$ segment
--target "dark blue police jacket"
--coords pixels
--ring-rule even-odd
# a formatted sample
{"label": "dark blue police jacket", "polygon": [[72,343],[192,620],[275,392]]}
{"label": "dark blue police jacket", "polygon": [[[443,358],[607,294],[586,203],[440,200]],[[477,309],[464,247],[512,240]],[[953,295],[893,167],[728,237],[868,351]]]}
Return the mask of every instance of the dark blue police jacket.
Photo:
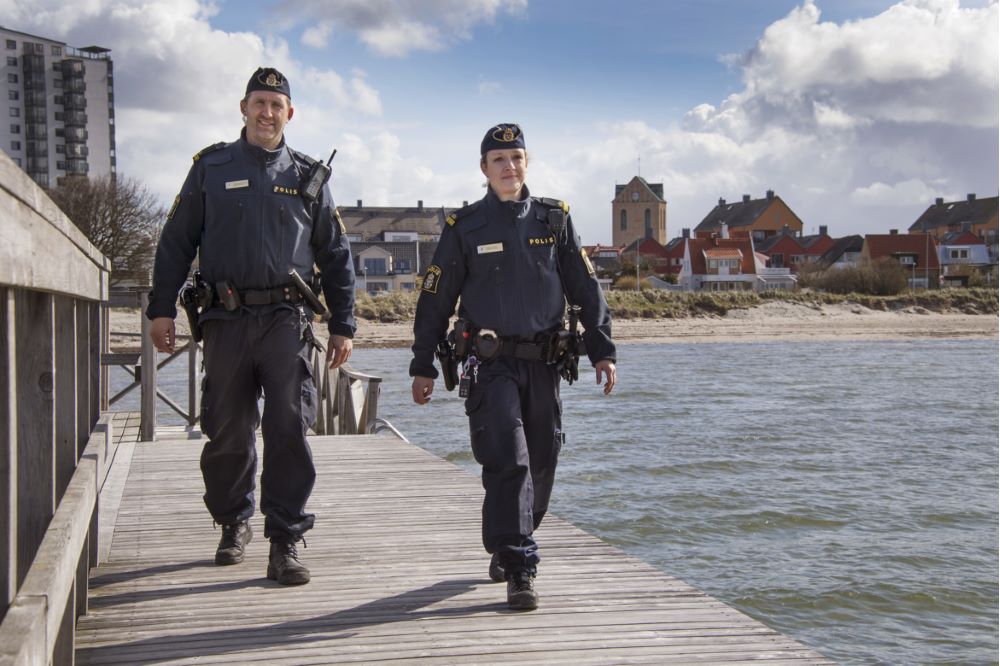
{"label": "dark blue police jacket", "polygon": [[[583,252],[566,205],[557,200],[532,198],[524,187],[524,200],[513,202],[501,201],[490,188],[483,199],[456,211],[448,219],[432,262],[425,272],[415,316],[413,354],[409,375],[436,378],[438,374],[433,365],[435,347],[446,337],[449,320],[460,298],[459,315],[481,328],[493,329],[500,335],[532,340],[536,335],[562,327],[566,302],[581,306],[581,324],[590,362],[616,358],[608,308],[588,257]],[[549,212],[561,208],[565,225],[561,233],[550,225]]]}
{"label": "dark blue police jacket", "polygon": [[[288,271],[293,268],[307,281],[312,277],[314,264],[321,270],[323,290],[332,316],[329,322],[330,333],[352,337],[356,328],[353,312],[355,278],[349,243],[328,187],[324,187],[316,203],[310,205],[301,195],[301,184],[315,160],[282,144],[275,151],[269,151],[247,143],[244,130],[239,140],[231,143],[218,143],[199,152],[170,211],[156,251],[153,281],[147,317],[176,317],[176,300],[196,255],[200,253],[200,272],[209,285],[225,280],[236,289],[266,289],[289,284]],[[214,307],[202,319],[239,317]],[[289,307],[281,304],[264,308]]]}

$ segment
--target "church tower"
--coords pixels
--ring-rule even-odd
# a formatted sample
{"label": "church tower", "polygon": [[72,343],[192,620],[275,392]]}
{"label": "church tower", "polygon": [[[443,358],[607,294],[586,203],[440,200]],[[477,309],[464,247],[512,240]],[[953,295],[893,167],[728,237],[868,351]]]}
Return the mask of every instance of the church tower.
{"label": "church tower", "polygon": [[612,202],[613,214],[612,245],[617,247],[626,246],[637,240],[651,238],[663,245],[667,243],[666,220],[667,202],[665,201],[662,183],[647,183],[641,176],[635,176],[626,185],[616,185],[615,196]]}

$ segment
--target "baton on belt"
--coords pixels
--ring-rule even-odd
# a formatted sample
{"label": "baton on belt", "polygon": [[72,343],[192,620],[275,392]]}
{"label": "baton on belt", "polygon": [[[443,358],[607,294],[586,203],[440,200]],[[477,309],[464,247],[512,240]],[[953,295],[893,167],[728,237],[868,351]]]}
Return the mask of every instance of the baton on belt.
{"label": "baton on belt", "polygon": [[288,275],[296,286],[307,303],[320,317],[320,321],[326,321],[331,318],[331,314],[312,290],[300,276],[295,269],[290,269]]}

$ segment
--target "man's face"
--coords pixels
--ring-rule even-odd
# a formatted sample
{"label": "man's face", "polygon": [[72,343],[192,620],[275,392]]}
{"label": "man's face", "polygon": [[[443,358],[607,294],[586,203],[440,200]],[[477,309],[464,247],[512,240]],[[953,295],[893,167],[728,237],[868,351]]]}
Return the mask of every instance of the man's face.
{"label": "man's face", "polygon": [[521,189],[525,181],[528,160],[524,149],[518,148],[514,149],[491,150],[486,153],[481,168],[495,194],[502,200],[516,200],[520,198]]}
{"label": "man's face", "polygon": [[240,102],[241,113],[246,117],[246,138],[249,143],[271,150],[277,148],[281,141],[284,127],[293,116],[294,110],[288,97],[282,93],[262,91],[252,91],[248,98]]}

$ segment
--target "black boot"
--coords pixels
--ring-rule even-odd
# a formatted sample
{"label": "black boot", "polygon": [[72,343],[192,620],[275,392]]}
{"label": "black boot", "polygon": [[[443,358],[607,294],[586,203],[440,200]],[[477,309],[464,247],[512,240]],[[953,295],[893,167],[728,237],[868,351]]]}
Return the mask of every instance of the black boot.
{"label": "black boot", "polygon": [[249,521],[241,522],[222,526],[222,535],[214,558],[217,565],[230,565],[237,564],[243,561],[245,556],[245,546],[252,541],[252,531]]}
{"label": "black boot", "polygon": [[534,574],[526,570],[508,571],[507,580],[507,599],[508,607],[512,610],[527,611],[537,609],[539,597],[534,588]]}
{"label": "black boot", "polygon": [[300,585],[310,582],[310,572],[298,559],[297,547],[294,541],[271,539],[269,561],[267,569],[267,578],[274,580],[283,585]]}
{"label": "black boot", "polygon": [[489,567],[489,577],[494,582],[504,582],[505,576],[504,568],[500,561],[498,553],[494,553],[492,556]]}

